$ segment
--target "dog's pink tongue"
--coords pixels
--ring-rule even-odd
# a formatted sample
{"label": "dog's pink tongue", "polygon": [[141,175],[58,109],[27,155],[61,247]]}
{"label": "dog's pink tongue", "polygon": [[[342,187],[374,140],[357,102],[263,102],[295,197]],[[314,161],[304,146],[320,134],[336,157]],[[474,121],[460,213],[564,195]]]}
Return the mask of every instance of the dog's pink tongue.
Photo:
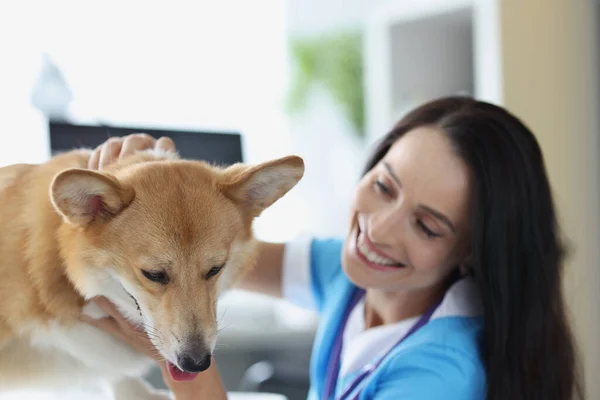
{"label": "dog's pink tongue", "polygon": [[190,381],[194,379],[195,379],[198,374],[199,373],[193,373],[185,372],[179,369],[178,367],[171,363],[167,361],[167,365],[168,371],[170,375],[173,380],[181,382],[184,381]]}

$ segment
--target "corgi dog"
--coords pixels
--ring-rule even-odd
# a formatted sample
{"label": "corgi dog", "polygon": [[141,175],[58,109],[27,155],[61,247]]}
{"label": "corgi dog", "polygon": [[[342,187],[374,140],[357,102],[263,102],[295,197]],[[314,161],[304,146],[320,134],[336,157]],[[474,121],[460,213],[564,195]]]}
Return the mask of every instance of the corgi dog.
{"label": "corgi dog", "polygon": [[104,296],[117,306],[122,314],[143,329],[167,364],[174,380],[189,380],[209,367],[217,336],[216,304],[220,293],[235,284],[256,262],[257,243],[252,230],[253,220],[296,185],[304,174],[303,160],[294,155],[254,165],[238,164],[222,168],[204,162],[179,159],[176,153],[140,152],[120,160],[101,172],[86,169],[91,150],[74,150],[57,156],[40,165],[16,165],[0,168],[0,365],[0,394],[11,390],[69,388],[79,385],[109,385],[115,400],[170,399],[167,393],[155,391],[140,378],[156,363],[103,331],[80,321],[83,314],[96,319],[106,315],[88,300],[96,296]]}

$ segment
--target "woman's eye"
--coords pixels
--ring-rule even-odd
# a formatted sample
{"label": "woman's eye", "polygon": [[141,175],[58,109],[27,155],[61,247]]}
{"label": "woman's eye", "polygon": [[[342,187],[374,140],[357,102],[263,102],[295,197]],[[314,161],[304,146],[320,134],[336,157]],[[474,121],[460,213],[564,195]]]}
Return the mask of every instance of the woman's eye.
{"label": "woman's eye", "polygon": [[384,183],[380,180],[378,180],[380,179],[376,180],[375,184],[380,192],[381,192],[388,196],[392,196],[393,194],[390,188]]}
{"label": "woman's eye", "polygon": [[207,280],[208,280],[215,276],[223,269],[224,265],[224,264],[222,265],[213,267],[206,273],[205,278]]}
{"label": "woman's eye", "polygon": [[142,270],[142,274],[148,279],[154,282],[159,283],[165,285],[169,283],[169,278],[165,271],[152,271]]}
{"label": "woman's eye", "polygon": [[440,237],[441,235],[435,232],[428,228],[426,224],[421,220],[419,220],[421,219],[417,220],[417,223],[422,230],[426,235],[429,239],[430,238]]}

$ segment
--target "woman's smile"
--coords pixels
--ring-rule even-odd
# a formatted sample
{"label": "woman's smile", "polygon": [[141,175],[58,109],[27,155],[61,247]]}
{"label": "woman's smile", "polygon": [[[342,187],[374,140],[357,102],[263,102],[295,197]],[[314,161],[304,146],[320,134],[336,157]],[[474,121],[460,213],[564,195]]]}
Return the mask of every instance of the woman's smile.
{"label": "woman's smile", "polygon": [[406,266],[405,264],[394,259],[377,248],[368,237],[357,223],[354,250],[355,248],[355,255],[359,258],[362,263],[371,268],[382,272],[395,271]]}

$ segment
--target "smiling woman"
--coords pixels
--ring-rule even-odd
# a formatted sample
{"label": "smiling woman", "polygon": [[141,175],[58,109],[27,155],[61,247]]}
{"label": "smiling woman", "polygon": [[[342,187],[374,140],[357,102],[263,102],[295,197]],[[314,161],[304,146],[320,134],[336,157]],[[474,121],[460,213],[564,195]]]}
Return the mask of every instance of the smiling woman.
{"label": "smiling woman", "polygon": [[[473,282],[478,300],[462,298],[471,303],[471,311],[481,316],[482,331],[476,335],[480,347],[479,356],[486,375],[485,384],[488,399],[539,399],[550,398],[571,399],[573,395],[581,396],[575,347],[565,313],[561,286],[563,251],[550,188],[542,154],[534,135],[515,117],[500,107],[466,98],[456,97],[434,101],[416,109],[403,118],[383,140],[367,164],[364,177],[356,193],[353,227],[343,250],[342,264],[349,278],[360,287],[366,287],[365,306],[368,314],[364,325],[369,326],[369,313],[376,316],[370,325],[385,324],[408,317],[444,295],[443,304],[465,280]],[[364,268],[373,262],[360,262],[362,249],[383,251],[386,257],[402,265],[397,271],[366,273]]]}
{"label": "smiling woman", "polygon": [[296,303],[316,309],[323,316],[313,359],[311,399],[398,398],[538,399],[553,398],[566,400],[581,394],[574,342],[566,319],[561,285],[563,252],[551,192],[541,151],[533,134],[516,117],[500,107],[464,97],[450,97],[424,104],[405,116],[381,142],[370,159],[353,198],[350,229],[344,241],[314,239],[285,244],[283,268],[283,294]]}

